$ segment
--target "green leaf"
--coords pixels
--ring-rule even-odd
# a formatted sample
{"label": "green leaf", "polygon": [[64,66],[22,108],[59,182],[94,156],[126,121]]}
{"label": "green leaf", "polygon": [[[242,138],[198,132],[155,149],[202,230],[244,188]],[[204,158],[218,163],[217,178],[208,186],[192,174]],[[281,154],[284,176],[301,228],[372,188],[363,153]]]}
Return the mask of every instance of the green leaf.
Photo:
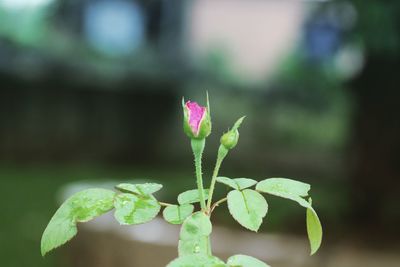
{"label": "green leaf", "polygon": [[64,244],[77,234],[77,230],[76,222],[86,222],[94,218],[107,212],[113,208],[113,200],[115,195],[114,191],[102,189],[89,189],[74,194],[64,202],[52,217],[42,236],[41,243],[41,252],[43,256],[53,249],[58,247]]}
{"label": "green leaf", "polygon": [[298,202],[302,206],[307,208],[311,206],[306,200],[301,197],[307,196],[310,189],[310,185],[305,183],[285,178],[270,178],[257,183],[256,190],[267,193],[277,196],[289,199]]}
{"label": "green leaf", "polygon": [[[323,232],[322,231],[322,227],[319,219],[317,214],[314,209],[311,207],[307,209],[306,213],[306,217],[307,231],[311,249],[311,251],[310,255],[312,255],[316,253],[321,245]],[[311,204],[311,197],[310,199],[310,206]]]}
{"label": "green leaf", "polygon": [[167,206],[163,211],[163,216],[166,221],[172,224],[182,224],[185,219],[193,213],[194,207],[193,205],[189,204],[184,204],[182,205],[175,205]]}
{"label": "green leaf", "polygon": [[183,224],[180,233],[180,239],[192,239],[197,237],[198,236],[209,236],[211,233],[212,229],[212,225],[210,221],[209,217],[202,212],[196,212],[186,219]]}
{"label": "green leaf", "polygon": [[179,255],[182,256],[196,254],[202,254],[207,255],[211,250],[209,240],[208,238],[211,233],[212,229],[212,225],[210,221],[209,217],[202,212],[196,212],[189,217],[183,222],[180,233],[180,237],[178,249]]}
{"label": "green leaf", "polygon": [[234,219],[246,228],[253,231],[257,231],[262,223],[263,218],[266,216],[268,209],[268,205],[264,197],[259,193],[250,189],[246,189],[242,191],[236,190],[229,192],[227,197],[228,205],[229,210]]}
{"label": "green leaf", "polygon": [[178,247],[179,256],[192,255],[206,255],[210,253],[211,249],[208,236],[198,236],[197,238],[193,239],[179,240]]}
{"label": "green leaf", "polygon": [[268,267],[270,266],[261,261],[253,257],[244,255],[233,255],[235,256],[231,256],[228,260],[227,263],[229,267]]}
{"label": "green leaf", "polygon": [[160,190],[163,186],[160,184],[154,183],[134,184],[124,183],[119,184],[115,187],[122,192],[127,193],[132,193],[140,195],[149,195],[154,193]]}
{"label": "green leaf", "polygon": [[[192,189],[194,190],[190,190],[180,193],[178,196],[178,203],[182,205],[185,204],[190,204],[195,203],[200,201],[199,198],[199,193],[197,189]],[[205,189],[204,192],[205,196],[205,200],[207,200],[208,199],[209,189]]]}
{"label": "green leaf", "polygon": [[269,178],[259,182],[257,186],[257,190],[261,190],[267,193],[274,194],[280,196],[280,194],[285,195],[295,195],[304,197],[308,196],[308,192],[310,189],[310,185],[305,183],[290,179],[284,178]]}
{"label": "green leaf", "polygon": [[257,184],[256,189],[260,191],[295,201],[307,209],[306,213],[307,231],[311,249],[311,256],[319,249],[322,241],[322,227],[319,219],[316,212],[312,207],[310,197],[310,202],[307,202],[303,197],[307,196],[310,189],[310,185],[305,183],[300,182],[284,178],[272,178],[261,181]]}
{"label": "green leaf", "polygon": [[122,225],[128,225],[145,223],[152,220],[160,211],[161,207],[157,200],[151,195],[139,196],[128,193],[123,193],[116,196],[114,204],[116,209],[114,216],[118,222]]}
{"label": "green leaf", "polygon": [[178,258],[174,260],[167,265],[167,267],[226,267],[226,264],[221,260],[216,257],[203,255],[187,255]]}
{"label": "green leaf", "polygon": [[247,178],[237,178],[233,179],[226,177],[217,177],[216,180],[220,183],[222,183],[233,188],[234,189],[238,190],[242,190],[252,186],[256,184],[258,182],[254,180]]}

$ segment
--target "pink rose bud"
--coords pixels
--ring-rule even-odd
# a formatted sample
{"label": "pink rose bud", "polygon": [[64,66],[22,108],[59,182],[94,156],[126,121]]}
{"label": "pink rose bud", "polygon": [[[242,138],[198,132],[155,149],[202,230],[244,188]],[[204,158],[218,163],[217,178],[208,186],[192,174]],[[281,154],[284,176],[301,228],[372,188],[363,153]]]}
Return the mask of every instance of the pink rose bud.
{"label": "pink rose bud", "polygon": [[208,136],[211,132],[211,121],[209,113],[209,108],[198,105],[196,102],[187,101],[185,104],[183,101],[184,119],[184,123],[183,125],[184,131],[190,138],[199,139],[203,139]]}

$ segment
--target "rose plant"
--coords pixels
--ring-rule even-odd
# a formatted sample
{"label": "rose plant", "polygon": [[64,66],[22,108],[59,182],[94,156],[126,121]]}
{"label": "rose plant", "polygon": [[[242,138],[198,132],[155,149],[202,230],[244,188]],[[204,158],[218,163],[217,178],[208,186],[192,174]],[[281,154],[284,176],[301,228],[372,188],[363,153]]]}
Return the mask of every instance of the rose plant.
{"label": "rose plant", "polygon": [[[162,213],[165,220],[172,224],[182,224],[180,234],[178,246],[178,253],[179,257],[169,263],[166,267],[264,267],[268,265],[253,257],[244,255],[235,255],[229,258],[226,263],[213,255],[210,240],[210,235],[212,231],[211,216],[214,211],[221,203],[226,202],[231,215],[238,223],[249,230],[257,232],[263,221],[268,211],[268,203],[262,193],[288,199],[296,202],[306,209],[306,226],[311,249],[311,256],[319,249],[322,239],[322,229],[320,221],[312,205],[312,201],[308,194],[311,185],[302,182],[284,178],[268,178],[259,182],[249,178],[231,178],[218,175],[222,161],[237,144],[239,139],[239,128],[245,117],[238,118],[232,128],[222,135],[217,155],[216,164],[212,175],[209,189],[204,189],[202,173],[202,156],[206,139],[211,133],[211,120],[209,103],[207,95],[207,106],[201,106],[195,102],[182,100],[183,115],[183,128],[185,133],[190,139],[192,149],[194,156],[197,189],[186,191],[178,195],[176,204],[161,202],[155,198],[154,194],[162,188],[161,184],[153,183],[131,184],[126,183],[118,184],[115,191],[97,188],[89,189],[74,194],[63,203],[52,217],[43,234],[41,242],[41,252],[43,256],[53,249],[62,245],[74,237],[77,233],[77,223],[86,222],[115,208],[114,217],[122,225],[134,225],[148,222],[157,216],[163,207]],[[231,189],[227,196],[213,203],[213,193],[217,183],[223,184]],[[196,212],[194,203],[200,203],[200,209]]]}

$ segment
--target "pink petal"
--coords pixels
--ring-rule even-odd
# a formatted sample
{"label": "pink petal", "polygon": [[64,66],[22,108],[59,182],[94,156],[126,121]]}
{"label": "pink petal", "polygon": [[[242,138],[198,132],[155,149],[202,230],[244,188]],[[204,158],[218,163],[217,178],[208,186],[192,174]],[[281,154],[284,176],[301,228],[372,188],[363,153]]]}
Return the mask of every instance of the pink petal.
{"label": "pink petal", "polygon": [[194,134],[195,133],[197,135],[199,131],[199,128],[206,111],[206,108],[199,105],[195,102],[188,101],[186,104],[186,108],[188,109],[189,113],[188,112],[189,118],[189,124]]}

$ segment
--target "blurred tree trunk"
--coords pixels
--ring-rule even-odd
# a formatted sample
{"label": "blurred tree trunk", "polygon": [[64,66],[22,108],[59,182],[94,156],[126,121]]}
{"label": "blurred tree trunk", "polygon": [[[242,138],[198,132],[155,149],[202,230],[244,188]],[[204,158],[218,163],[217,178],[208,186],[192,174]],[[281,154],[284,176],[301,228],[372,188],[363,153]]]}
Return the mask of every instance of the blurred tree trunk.
{"label": "blurred tree trunk", "polygon": [[[396,0],[377,1],[369,0],[352,0],[359,14],[357,30],[363,40],[367,57],[366,63],[362,72],[351,84],[355,102],[355,111],[353,135],[351,147],[353,158],[353,174],[351,194],[353,208],[352,215],[355,228],[368,233],[367,238],[374,234],[381,238],[383,233],[387,233],[386,238],[395,238],[396,234],[400,232],[400,210],[398,206],[400,198],[400,107],[399,103],[400,95],[400,2]],[[359,228],[364,225],[366,229]]]}
{"label": "blurred tree trunk", "polygon": [[354,133],[351,148],[354,156],[352,188],[352,199],[355,209],[353,213],[356,225],[366,225],[369,229],[362,230],[375,230],[374,232],[385,230],[390,231],[399,231],[400,219],[399,199],[400,177],[400,122],[399,113],[400,107],[399,103],[400,97],[400,75],[399,71],[400,61],[399,57],[383,57],[379,55],[370,55],[363,72],[353,83],[353,90],[356,106],[354,122]]}

